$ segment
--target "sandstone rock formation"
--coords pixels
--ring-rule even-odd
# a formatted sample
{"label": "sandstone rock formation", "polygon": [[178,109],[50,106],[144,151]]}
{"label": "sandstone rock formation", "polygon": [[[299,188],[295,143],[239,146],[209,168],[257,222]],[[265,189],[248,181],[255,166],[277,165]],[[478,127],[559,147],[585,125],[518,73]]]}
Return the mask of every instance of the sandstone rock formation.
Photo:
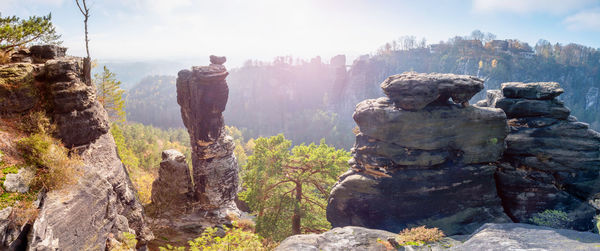
{"label": "sandstone rock formation", "polygon": [[20,63],[15,64],[0,65],[0,114],[20,113],[29,110],[37,103],[39,97],[37,90],[34,86],[34,66],[30,64]]}
{"label": "sandstone rock formation", "polygon": [[405,73],[388,77],[381,85],[381,87],[386,95],[394,102],[395,106],[405,110],[421,110],[427,105],[436,100],[447,101],[449,97],[456,103],[461,104],[467,102],[477,93],[483,89],[483,80],[468,75],[440,74],[435,73],[429,74]]}
{"label": "sandstone rock formation", "polygon": [[158,173],[158,178],[152,183],[152,193],[151,198],[156,207],[161,209],[161,211],[170,212],[179,211],[176,209],[185,209],[187,203],[191,202],[193,189],[191,175],[184,155],[176,150],[170,149],[162,152],[162,161],[161,161]]}
{"label": "sandstone rock formation", "polygon": [[504,83],[501,91],[488,91],[486,100],[479,101],[478,105],[504,109],[509,119],[510,133],[506,139],[507,147],[496,175],[498,190],[506,213],[516,222],[526,222],[535,214],[550,208],[568,213],[572,222],[570,227],[579,230],[588,230],[593,228],[593,218],[600,206],[600,176],[600,134],[588,128],[588,124],[577,122],[576,118],[569,116],[569,109],[565,107],[562,102],[556,99],[563,91],[557,83]]}
{"label": "sandstone rock formation", "polygon": [[580,232],[572,230],[551,228],[518,223],[496,224],[489,223],[484,225],[474,233],[463,243],[451,248],[452,251],[464,251],[479,250],[494,251],[517,250],[544,250],[553,251],[576,250],[600,250],[600,237],[598,234],[589,232]]}
{"label": "sandstone rock formation", "polygon": [[[519,250],[544,250],[553,251],[576,250],[600,250],[600,236],[594,233],[544,227],[518,223],[508,223],[500,224],[486,223],[469,236],[453,236],[447,237],[438,242],[417,246],[401,246],[393,250],[408,251],[438,251],[442,250],[455,251],[477,251],[481,250],[492,251]],[[339,251],[388,250],[380,243],[392,241],[397,234],[385,231],[349,226],[341,228],[336,228],[321,234],[294,235],[285,239],[275,250],[288,251],[316,251],[320,250]]]}
{"label": "sandstone rock formation", "polygon": [[225,62],[225,57],[211,56],[211,65],[194,67],[190,70],[183,70],[178,73],[177,84],[177,100],[181,108],[181,112],[184,124],[187,128],[190,135],[192,147],[192,159],[195,203],[197,208],[205,211],[226,209],[237,210],[234,201],[239,186],[237,162],[233,153],[234,147],[232,138],[226,135],[224,131],[224,119],[222,113],[225,109],[228,97],[228,87],[225,79],[228,74],[226,68],[221,64]]}
{"label": "sandstone rock formation", "polygon": [[[10,77],[0,76],[0,97],[3,101],[0,111],[8,116],[28,112],[31,108],[44,109],[57,127],[56,137],[72,150],[72,154],[79,154],[83,162],[82,171],[78,184],[60,191],[43,192],[38,202],[39,213],[34,222],[26,225],[16,233],[0,232],[1,245],[0,249],[8,247],[31,250],[104,250],[109,239],[125,231],[136,234],[140,248],[154,237],[146,225],[142,207],[136,197],[136,193],[125,169],[118,156],[113,138],[108,132],[108,120],[106,112],[95,98],[95,87],[86,85],[82,80],[82,58],[63,57],[65,49],[54,46],[43,46],[38,49],[32,47],[30,56],[24,52],[23,62],[31,61],[35,64],[17,63],[5,65],[2,69],[20,69],[10,72]],[[29,90],[20,94],[16,92],[2,92],[3,85]],[[21,97],[31,97],[20,102]],[[9,235],[19,237],[10,239]],[[19,241],[27,241],[17,245]]]}
{"label": "sandstone rock formation", "polygon": [[[321,234],[314,234],[296,235],[289,237],[282,241],[275,251],[317,251],[321,250],[336,251],[361,251],[365,250],[374,251],[384,251],[388,250],[383,243],[390,239],[394,239],[397,234],[381,230],[370,229],[361,227],[348,226],[341,228],[336,228]],[[434,248],[442,245],[434,244]],[[431,250],[430,247],[421,250]],[[450,238],[445,242],[451,242]],[[402,246],[400,250],[405,250]]]}
{"label": "sandstone rock formation", "polygon": [[[327,210],[327,217],[334,227],[353,225],[397,232],[411,225],[425,225],[438,227],[448,234],[463,234],[472,232],[486,222],[510,222],[503,212],[496,190],[494,175],[497,166],[493,164],[500,157],[505,148],[504,139],[508,132],[505,114],[499,109],[468,106],[465,102],[483,88],[481,80],[468,76],[460,76],[445,74],[426,74],[406,73],[389,77],[381,85],[389,97],[363,101],[356,106],[354,117],[359,129],[350,164],[353,169],[342,176],[331,192]],[[447,100],[450,98],[462,105]]]}
{"label": "sandstone rock formation", "polygon": [[109,132],[109,127],[108,118],[106,112],[100,103],[96,101],[95,94],[95,87],[86,84],[83,80],[83,62],[78,58],[61,58],[46,61],[43,70],[43,75],[39,77],[39,80],[47,84],[52,103],[50,106],[54,121],[57,125],[58,130],[57,135],[67,147],[81,146],[86,144]]}

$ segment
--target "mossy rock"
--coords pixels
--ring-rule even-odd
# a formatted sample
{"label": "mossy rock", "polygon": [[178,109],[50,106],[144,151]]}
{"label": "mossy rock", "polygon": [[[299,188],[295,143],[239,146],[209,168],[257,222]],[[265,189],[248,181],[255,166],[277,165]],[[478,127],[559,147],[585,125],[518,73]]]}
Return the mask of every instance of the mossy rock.
{"label": "mossy rock", "polygon": [[0,66],[0,113],[18,113],[26,111],[32,108],[36,103],[38,99],[37,91],[34,84],[34,67],[30,64],[19,63],[17,64],[11,64]]}

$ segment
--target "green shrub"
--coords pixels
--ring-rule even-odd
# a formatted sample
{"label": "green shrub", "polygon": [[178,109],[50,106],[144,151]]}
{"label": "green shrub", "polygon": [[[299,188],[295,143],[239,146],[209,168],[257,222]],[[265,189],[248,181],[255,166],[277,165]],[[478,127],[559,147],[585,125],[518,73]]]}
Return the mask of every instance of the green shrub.
{"label": "green shrub", "polygon": [[50,134],[55,130],[55,126],[51,122],[44,111],[34,111],[36,112],[31,112],[24,116],[23,115],[22,121],[20,124],[20,129],[27,133],[33,134],[42,133],[46,133]]}
{"label": "green shrub", "polygon": [[63,146],[55,139],[44,133],[38,133],[22,139],[17,142],[17,147],[28,164],[37,167],[35,176],[30,185],[33,190],[44,189],[48,191],[60,189],[68,185],[75,184],[81,174],[79,167],[83,164],[77,155],[70,157],[67,149]]}
{"label": "green shrub", "polygon": [[444,238],[445,236],[443,232],[437,228],[426,228],[425,226],[416,227],[402,230],[396,238],[398,244],[403,245],[413,245],[418,246],[438,241]]}
{"label": "green shrub", "polygon": [[569,228],[572,221],[572,219],[568,217],[567,213],[559,210],[546,210],[538,214],[533,215],[529,220],[530,223],[541,226],[545,226],[555,228]]}
{"label": "green shrub", "polygon": [[[233,224],[233,228],[224,227],[226,235],[222,237],[217,236],[218,228],[214,227],[205,229],[201,236],[188,242],[189,248],[190,251],[213,251],[230,250],[253,251],[257,251],[266,250],[261,241],[261,237],[249,231],[245,231],[241,228],[238,228],[238,224],[234,220]],[[185,247],[175,247],[168,245],[165,247],[159,247],[159,250],[164,251],[170,250],[178,251],[182,251],[186,250]]]}
{"label": "green shrub", "polygon": [[2,173],[4,174],[8,174],[12,173],[14,174],[18,173],[18,172],[21,167],[15,165],[11,165],[11,166],[6,167],[2,169]]}

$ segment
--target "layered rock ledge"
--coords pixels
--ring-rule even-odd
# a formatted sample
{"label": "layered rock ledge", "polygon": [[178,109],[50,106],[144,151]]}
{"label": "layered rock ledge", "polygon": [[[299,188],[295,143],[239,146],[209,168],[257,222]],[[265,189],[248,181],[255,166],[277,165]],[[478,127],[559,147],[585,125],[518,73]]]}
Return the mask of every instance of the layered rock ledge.
{"label": "layered rock ledge", "polygon": [[482,81],[474,77],[445,74],[427,74],[406,73],[389,77],[381,85],[388,97],[363,101],[356,106],[354,117],[359,129],[350,162],[352,169],[342,176],[331,192],[327,209],[327,217],[334,227],[360,226],[397,232],[409,226],[424,225],[439,227],[448,234],[464,234],[472,232],[486,222],[509,222],[510,220],[503,212],[494,181],[495,161],[500,158],[505,148],[504,140],[508,133],[505,114],[501,109],[473,107],[467,104],[468,99],[482,89]]}
{"label": "layered rock ledge", "polygon": [[547,209],[565,211],[572,222],[566,227],[582,230],[593,229],[593,218],[600,207],[600,176],[600,133],[590,130],[587,124],[580,122],[574,117],[569,115],[569,110],[557,97],[564,91],[557,83],[549,82],[540,83],[504,83],[501,90],[488,91],[486,100],[478,101],[478,105],[504,109],[509,119],[510,133],[506,139],[507,147],[496,175],[499,192],[506,212],[516,222],[527,222],[534,214],[542,212]]}
{"label": "layered rock ledge", "polygon": [[234,147],[232,138],[224,133],[224,119],[222,113],[225,109],[227,102],[229,89],[225,80],[228,73],[222,63],[226,62],[224,57],[211,56],[211,65],[192,67],[192,70],[183,70],[178,73],[177,84],[177,100],[181,108],[182,119],[190,135],[192,148],[192,157],[194,188],[194,196],[197,207],[203,210],[228,209],[237,210],[234,201],[239,187],[238,168],[236,159],[233,153]]}

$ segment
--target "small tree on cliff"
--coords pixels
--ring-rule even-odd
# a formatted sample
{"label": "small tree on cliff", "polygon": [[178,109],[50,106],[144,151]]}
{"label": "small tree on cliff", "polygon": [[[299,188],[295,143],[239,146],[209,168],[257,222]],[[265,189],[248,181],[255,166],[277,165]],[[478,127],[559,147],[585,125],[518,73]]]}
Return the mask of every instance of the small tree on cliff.
{"label": "small tree on cliff", "polygon": [[260,138],[255,141],[254,154],[248,158],[248,162],[242,174],[245,190],[240,193],[240,197],[247,202],[252,211],[257,214],[257,222],[256,231],[261,235],[277,241],[293,234],[322,231],[330,227],[325,217],[325,212],[329,191],[337,179],[338,175],[347,169],[347,162],[350,157],[349,153],[343,150],[338,150],[325,144],[323,139],[319,145],[314,144],[294,146],[290,153],[291,141],[285,139],[283,134],[267,138]]}
{"label": "small tree on cliff", "polygon": [[85,58],[84,59],[84,65],[83,69],[85,77],[85,81],[87,84],[91,84],[91,59],[89,50],[89,46],[88,29],[87,23],[90,15],[90,11],[88,6],[87,5],[86,0],[75,0],[77,6],[84,18],[84,23],[85,41],[85,45],[87,57]]}
{"label": "small tree on cliff", "polygon": [[33,42],[39,42],[60,44],[62,42],[59,41],[60,35],[57,35],[54,27],[51,21],[51,13],[46,16],[32,16],[25,20],[15,16],[4,17],[0,16],[0,52],[7,53],[22,46],[25,46]]}
{"label": "small tree on cliff", "polygon": [[121,82],[116,79],[114,73],[110,72],[105,65],[102,73],[98,74],[94,74],[95,82],[97,89],[97,94],[98,100],[104,107],[108,111],[109,119],[113,122],[123,122],[126,120],[125,109],[124,90],[120,89]]}

